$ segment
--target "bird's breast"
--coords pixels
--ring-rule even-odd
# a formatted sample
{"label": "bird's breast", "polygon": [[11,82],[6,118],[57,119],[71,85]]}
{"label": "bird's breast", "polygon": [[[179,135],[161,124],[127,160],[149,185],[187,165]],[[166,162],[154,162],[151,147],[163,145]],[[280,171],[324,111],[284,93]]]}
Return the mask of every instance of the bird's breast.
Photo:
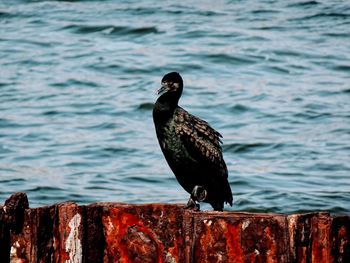
{"label": "bird's breast", "polygon": [[176,125],[174,120],[170,118],[170,120],[160,127],[156,127],[158,140],[161,148],[170,166],[172,166],[172,163],[180,163],[185,164],[192,159],[185,146],[181,140],[180,136],[176,132]]}

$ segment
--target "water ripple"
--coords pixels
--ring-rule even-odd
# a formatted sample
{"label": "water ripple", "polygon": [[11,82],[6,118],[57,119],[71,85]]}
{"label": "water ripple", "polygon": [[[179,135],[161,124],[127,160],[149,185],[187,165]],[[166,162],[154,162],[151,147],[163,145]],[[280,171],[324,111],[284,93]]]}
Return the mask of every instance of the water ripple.
{"label": "water ripple", "polygon": [[153,26],[151,27],[135,27],[135,28],[123,26],[104,25],[98,26],[75,25],[74,25],[70,25],[63,27],[62,30],[69,30],[79,34],[88,34],[98,32],[102,32],[109,35],[111,34],[124,35],[140,35],[155,34],[162,33],[157,29],[158,28]]}
{"label": "water ripple", "polygon": [[208,1],[160,2],[106,0],[102,1],[15,1],[0,1],[0,69],[0,162],[1,204],[12,192],[27,191],[32,207],[70,200],[83,204],[101,201],[134,202],[185,202],[189,196],[178,184],[162,155],[155,134],[152,117],[153,105],[162,75],[170,71],[179,71],[184,78],[185,88],[180,103],[188,111],[206,120],[224,136],[223,153],[228,167],[234,202],[233,210],[285,213],[328,210],[334,213],[350,213],[350,194],[349,165],[350,155],[349,44],[350,4],[346,1],[269,1],[269,5],[255,1],[253,5],[242,1]]}

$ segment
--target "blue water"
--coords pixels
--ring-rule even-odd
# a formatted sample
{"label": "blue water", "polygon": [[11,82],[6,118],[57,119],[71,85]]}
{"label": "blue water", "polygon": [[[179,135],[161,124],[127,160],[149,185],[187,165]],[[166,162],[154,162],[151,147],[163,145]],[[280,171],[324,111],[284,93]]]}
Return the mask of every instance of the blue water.
{"label": "blue water", "polygon": [[206,120],[224,136],[223,152],[229,171],[229,180],[233,191],[234,205],[230,210],[291,213],[296,212],[327,210],[334,213],[350,213],[350,1],[214,1],[142,1],[0,1],[0,204],[13,192],[22,191],[27,193],[32,207],[70,200],[83,204],[102,201],[141,203],[156,202],[185,203],[189,196],[178,184],[163,158],[155,134],[152,117],[152,109],[162,76],[169,71],[179,71],[184,78],[185,90],[180,103],[188,111]]}

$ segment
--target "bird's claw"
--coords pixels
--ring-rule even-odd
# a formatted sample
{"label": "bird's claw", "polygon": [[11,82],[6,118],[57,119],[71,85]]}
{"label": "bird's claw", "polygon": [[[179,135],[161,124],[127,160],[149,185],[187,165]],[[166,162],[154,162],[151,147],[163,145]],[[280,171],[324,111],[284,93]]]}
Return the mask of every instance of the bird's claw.
{"label": "bird's claw", "polygon": [[202,186],[200,186],[196,185],[193,189],[190,197],[185,207],[185,209],[191,209],[189,210],[199,211],[200,209],[200,205],[195,201],[201,202],[205,201],[207,197],[207,190]]}
{"label": "bird's claw", "polygon": [[192,198],[191,196],[187,203],[185,207],[185,209],[187,209],[195,211],[199,211],[200,209],[200,205],[195,202]]}

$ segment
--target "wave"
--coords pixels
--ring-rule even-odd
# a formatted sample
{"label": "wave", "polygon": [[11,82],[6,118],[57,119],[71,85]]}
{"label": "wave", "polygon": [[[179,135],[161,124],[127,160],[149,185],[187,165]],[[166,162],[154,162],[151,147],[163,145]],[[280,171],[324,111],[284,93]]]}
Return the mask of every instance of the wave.
{"label": "wave", "polygon": [[72,24],[74,25],[69,25],[62,28],[64,30],[69,30],[75,32],[73,33],[82,34],[89,34],[99,32],[110,35],[138,35],[157,34],[162,33],[158,28],[154,26],[146,27],[133,27],[125,26],[103,25],[92,25],[88,26],[86,25]]}

